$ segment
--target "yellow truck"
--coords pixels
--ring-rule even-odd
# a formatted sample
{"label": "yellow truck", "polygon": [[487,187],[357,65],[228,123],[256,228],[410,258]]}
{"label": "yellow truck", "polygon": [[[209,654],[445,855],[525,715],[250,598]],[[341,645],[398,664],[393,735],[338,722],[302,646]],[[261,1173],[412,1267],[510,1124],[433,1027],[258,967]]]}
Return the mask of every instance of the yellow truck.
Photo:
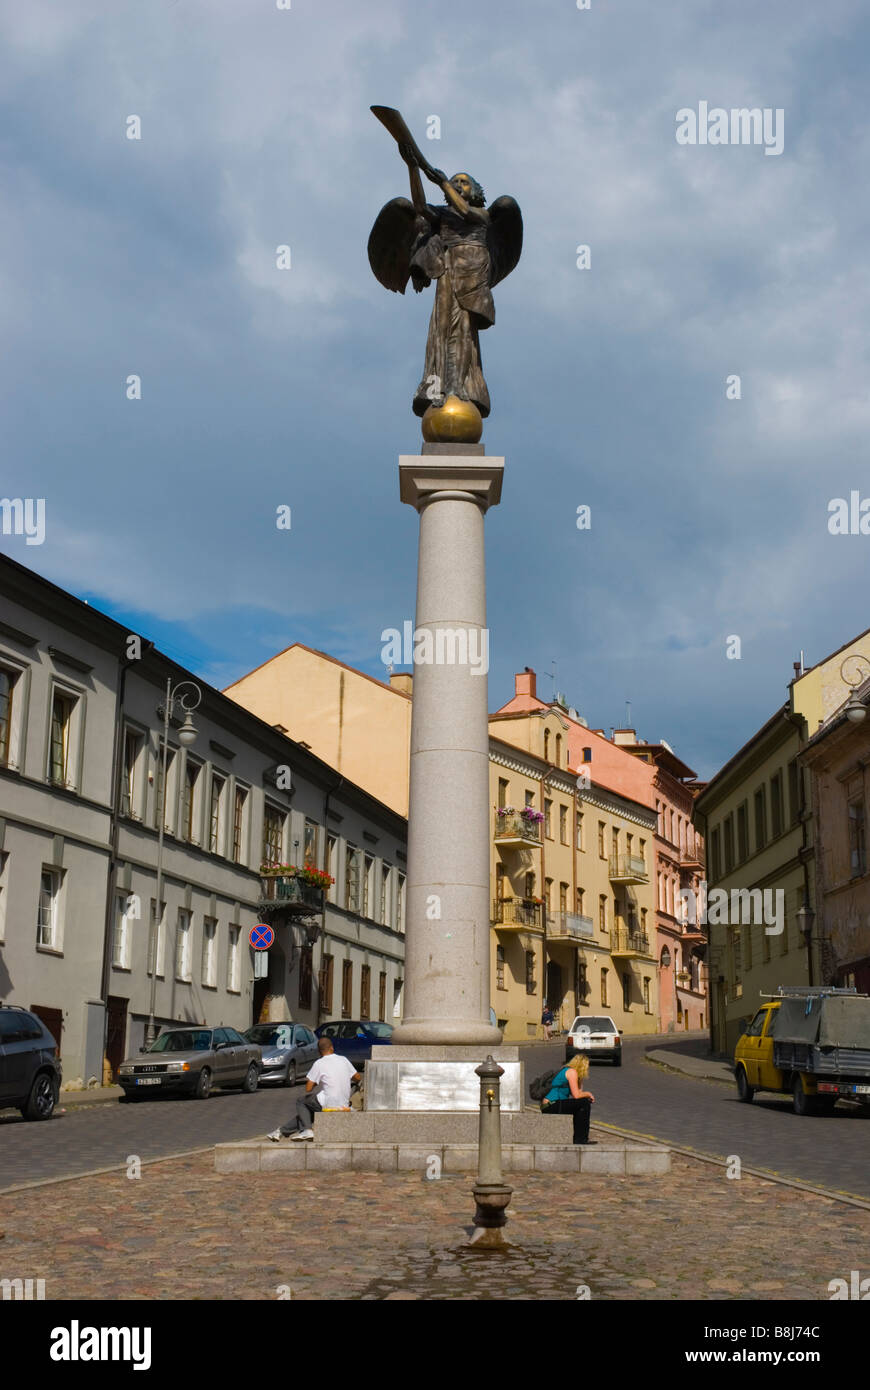
{"label": "yellow truck", "polygon": [[750,1104],[757,1090],[791,1094],[796,1115],[830,1114],[840,1097],[870,1105],[870,995],[860,995],[853,989],[782,986],[778,994],[764,1002],[739,1039],[735,1049],[734,1068],[739,1100]]}

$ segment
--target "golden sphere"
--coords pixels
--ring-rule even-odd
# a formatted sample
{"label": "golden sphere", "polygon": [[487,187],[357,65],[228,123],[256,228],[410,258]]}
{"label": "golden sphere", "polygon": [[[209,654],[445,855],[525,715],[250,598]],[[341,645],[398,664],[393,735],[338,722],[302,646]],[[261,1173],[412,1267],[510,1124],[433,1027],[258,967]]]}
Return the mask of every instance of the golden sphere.
{"label": "golden sphere", "polygon": [[429,405],[422,418],[422,434],[426,442],[476,443],[480,441],[483,427],[482,417],[477,407],[473,402],[460,400],[456,395],[449,395],[442,406]]}

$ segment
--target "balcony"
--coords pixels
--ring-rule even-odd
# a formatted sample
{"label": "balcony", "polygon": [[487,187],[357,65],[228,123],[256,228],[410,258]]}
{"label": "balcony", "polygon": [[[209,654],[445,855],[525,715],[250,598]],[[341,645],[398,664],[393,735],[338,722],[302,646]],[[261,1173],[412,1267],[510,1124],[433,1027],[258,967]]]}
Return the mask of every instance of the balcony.
{"label": "balcony", "polygon": [[610,952],[613,957],[647,957],[653,960],[648,936],[641,932],[618,929],[611,932],[610,939]]}
{"label": "balcony", "polygon": [[648,874],[645,860],[637,856],[629,855],[618,855],[610,857],[609,866],[609,878],[611,882],[629,884],[644,884],[648,882]]}
{"label": "balcony", "polygon": [[561,912],[548,917],[548,937],[583,942],[594,940],[594,923],[592,917],[566,912]]}
{"label": "balcony", "polygon": [[526,900],[507,899],[495,901],[492,906],[492,925],[499,928],[543,931],[542,905]]}
{"label": "balcony", "polygon": [[299,916],[321,912],[323,905],[323,893],[320,888],[305,883],[294,876],[286,875],[265,875],[260,878],[261,891],[258,907],[259,913],[286,912],[295,916]]}
{"label": "balcony", "polygon": [[494,819],[494,842],[502,846],[541,846],[541,821],[514,811],[496,811]]}
{"label": "balcony", "polygon": [[703,870],[704,864],[703,851],[696,849],[690,850],[685,848],[681,848],[680,853],[680,860],[681,866],[688,867],[694,867]]}

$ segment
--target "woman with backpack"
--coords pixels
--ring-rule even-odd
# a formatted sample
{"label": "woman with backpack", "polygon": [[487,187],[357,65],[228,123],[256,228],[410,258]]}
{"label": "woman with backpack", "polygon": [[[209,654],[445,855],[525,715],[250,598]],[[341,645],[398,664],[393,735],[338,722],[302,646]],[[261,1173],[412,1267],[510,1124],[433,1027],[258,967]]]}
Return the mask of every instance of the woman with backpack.
{"label": "woman with backpack", "polygon": [[541,1102],[542,1114],[557,1114],[570,1113],[573,1118],[573,1141],[574,1145],[596,1143],[589,1139],[591,1105],[595,1098],[591,1092],[581,1089],[580,1082],[589,1072],[589,1058],[583,1055],[577,1054],[556,1073],[545,1096]]}

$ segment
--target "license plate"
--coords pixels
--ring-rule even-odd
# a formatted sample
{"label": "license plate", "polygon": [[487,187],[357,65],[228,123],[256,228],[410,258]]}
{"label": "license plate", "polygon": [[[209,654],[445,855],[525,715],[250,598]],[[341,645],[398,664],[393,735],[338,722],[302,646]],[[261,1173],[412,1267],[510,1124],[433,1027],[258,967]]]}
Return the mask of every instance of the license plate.
{"label": "license plate", "polygon": [[150,1077],[148,1078],[137,1078],[137,1085],[156,1085],[161,1083],[161,1077]]}
{"label": "license plate", "polygon": [[870,1085],[856,1085],[851,1088],[854,1094],[870,1094]]}

